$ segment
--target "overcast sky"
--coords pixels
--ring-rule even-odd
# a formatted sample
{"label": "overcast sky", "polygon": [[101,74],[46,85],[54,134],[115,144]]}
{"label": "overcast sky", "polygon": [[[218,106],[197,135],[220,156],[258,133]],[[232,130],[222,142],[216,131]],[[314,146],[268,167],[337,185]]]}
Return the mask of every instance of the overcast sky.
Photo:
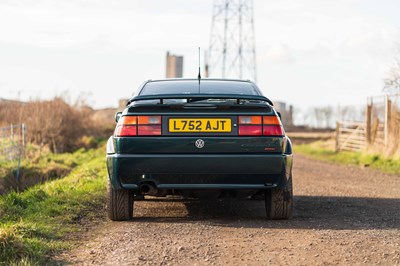
{"label": "overcast sky", "polygon": [[[184,56],[184,77],[197,77],[197,47],[208,48],[211,25],[212,0],[141,0],[106,1],[101,0],[0,0],[0,98],[18,98],[22,100],[33,98],[48,98],[68,92],[73,100],[79,95],[84,95],[90,104],[97,108],[117,106],[118,99],[129,97],[144,80],[165,77],[165,54],[167,50]],[[400,0],[254,0],[258,82],[265,95],[274,100],[279,100],[303,107],[328,105],[363,104],[368,96],[381,94],[384,74],[389,68],[396,53],[396,45],[400,46]]]}

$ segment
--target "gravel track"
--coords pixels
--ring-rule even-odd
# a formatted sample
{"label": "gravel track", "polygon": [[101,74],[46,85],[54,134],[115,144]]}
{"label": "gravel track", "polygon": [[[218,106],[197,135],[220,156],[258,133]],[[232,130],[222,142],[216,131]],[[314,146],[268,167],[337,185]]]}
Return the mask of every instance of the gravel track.
{"label": "gravel track", "polygon": [[113,222],[107,221],[91,228],[89,232],[82,236],[81,243],[77,248],[56,258],[59,264],[94,265],[282,265],[296,265],[369,264],[400,265],[400,176],[386,174],[367,168],[344,166],[315,160],[299,155],[295,155],[293,175],[294,189],[294,214],[292,220],[282,221],[269,221],[265,219],[264,202],[255,200],[226,200],[209,202],[203,201],[186,201],[169,198],[135,202],[135,220],[128,222]]}

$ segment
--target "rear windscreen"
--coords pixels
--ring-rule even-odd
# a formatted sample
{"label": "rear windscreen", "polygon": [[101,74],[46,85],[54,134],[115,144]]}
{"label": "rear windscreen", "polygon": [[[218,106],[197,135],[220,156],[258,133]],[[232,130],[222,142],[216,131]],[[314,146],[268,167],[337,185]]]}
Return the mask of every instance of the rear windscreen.
{"label": "rear windscreen", "polygon": [[143,88],[140,93],[140,95],[146,95],[169,94],[196,94],[200,93],[209,94],[230,94],[253,95],[260,95],[259,91],[249,82],[235,81],[202,80],[200,83],[196,80],[168,80],[164,81],[156,81],[148,82]]}

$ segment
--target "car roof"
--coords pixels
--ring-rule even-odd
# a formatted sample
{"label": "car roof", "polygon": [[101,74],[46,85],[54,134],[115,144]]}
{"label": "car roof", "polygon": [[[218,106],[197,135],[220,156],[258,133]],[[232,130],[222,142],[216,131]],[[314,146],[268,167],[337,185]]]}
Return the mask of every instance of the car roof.
{"label": "car roof", "polygon": [[[156,79],[154,80],[150,79],[146,82],[152,82],[169,81],[173,81],[190,82],[194,81],[198,82],[200,80],[197,78],[166,78],[164,79]],[[239,79],[221,78],[201,78],[200,81],[225,81],[244,82],[252,82],[251,80],[247,79]]]}
{"label": "car roof", "polygon": [[232,79],[212,78],[203,78],[199,79],[195,78],[166,78],[168,79],[164,79],[146,80],[148,81],[144,83],[146,84],[148,83],[159,82],[178,83],[185,84],[194,84],[198,85],[199,81],[200,81],[200,84],[204,83],[211,84],[218,84],[225,83],[223,84],[238,83],[245,83],[250,84],[254,86],[255,85],[251,80],[237,79]]}

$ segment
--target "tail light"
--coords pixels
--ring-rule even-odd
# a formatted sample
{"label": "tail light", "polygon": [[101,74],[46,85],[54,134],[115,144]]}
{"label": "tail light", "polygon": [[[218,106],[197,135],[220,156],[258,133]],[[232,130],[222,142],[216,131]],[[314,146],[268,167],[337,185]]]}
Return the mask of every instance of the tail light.
{"label": "tail light", "polygon": [[162,121],[161,116],[123,116],[119,120],[115,130],[115,136],[118,137],[144,136],[154,136],[161,135],[161,127]]}
{"label": "tail light", "polygon": [[239,116],[238,123],[239,121],[239,135],[254,136],[258,136],[262,135],[263,132],[262,127],[262,117],[260,116]]}
{"label": "tail light", "polygon": [[277,116],[263,116],[263,135],[266,136],[282,136],[285,134],[284,131],[283,127],[280,120]]}
{"label": "tail light", "polygon": [[119,137],[136,136],[137,134],[137,117],[135,116],[124,116],[120,118],[117,124],[114,134],[115,136]]}
{"label": "tail light", "polygon": [[239,135],[242,136],[284,136],[284,131],[280,119],[276,116],[238,116],[239,128]]}
{"label": "tail light", "polygon": [[138,116],[138,136],[148,136],[161,135],[161,116]]}

